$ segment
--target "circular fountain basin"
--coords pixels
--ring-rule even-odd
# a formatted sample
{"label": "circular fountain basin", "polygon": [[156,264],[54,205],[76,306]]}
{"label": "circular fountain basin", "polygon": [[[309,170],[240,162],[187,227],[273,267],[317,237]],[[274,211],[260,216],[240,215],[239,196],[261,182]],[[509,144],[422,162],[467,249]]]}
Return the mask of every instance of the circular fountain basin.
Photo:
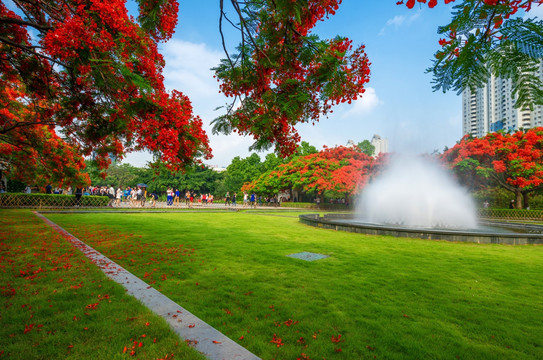
{"label": "circular fountain basin", "polygon": [[533,244],[543,244],[543,226],[534,225],[516,224],[488,221],[480,221],[478,227],[474,229],[437,228],[410,227],[406,226],[387,224],[389,225],[368,223],[358,219],[353,218],[352,215],[344,214],[325,214],[323,218],[316,214],[305,214],[299,216],[300,222],[315,227],[373,235],[380,235],[450,241],[462,242],[485,243],[518,245]]}

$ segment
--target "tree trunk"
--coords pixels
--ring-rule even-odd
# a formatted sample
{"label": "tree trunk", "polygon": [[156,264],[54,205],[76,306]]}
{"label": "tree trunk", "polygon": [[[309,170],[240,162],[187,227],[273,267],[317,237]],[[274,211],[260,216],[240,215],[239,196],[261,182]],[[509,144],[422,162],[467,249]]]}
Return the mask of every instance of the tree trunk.
{"label": "tree trunk", "polygon": [[517,188],[516,190],[515,188],[515,208],[518,209],[522,209],[522,195],[521,190]]}

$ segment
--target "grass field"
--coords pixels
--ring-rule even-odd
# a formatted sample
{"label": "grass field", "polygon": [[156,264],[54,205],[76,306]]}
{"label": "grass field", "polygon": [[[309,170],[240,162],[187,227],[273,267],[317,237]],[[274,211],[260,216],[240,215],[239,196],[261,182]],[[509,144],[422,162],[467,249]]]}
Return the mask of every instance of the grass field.
{"label": "grass field", "polygon": [[154,314],[131,296],[127,295],[121,286],[111,281],[93,264],[42,221],[29,211],[0,211],[0,359],[135,359],[205,359],[175,335],[164,320]]}
{"label": "grass field", "polygon": [[[484,245],[360,235],[313,228],[300,224],[295,213],[209,213],[142,214],[47,214],[49,218],[130,271],[199,317],[264,359],[529,359],[543,359],[543,246]],[[17,268],[6,262],[6,251],[16,256],[11,258],[22,264],[35,262],[43,236],[50,231],[28,212],[0,211],[3,221],[21,231],[13,239],[9,236],[2,238],[2,285],[5,277],[17,293],[2,289],[4,303],[14,303],[8,309],[2,308],[2,323],[14,324],[12,329],[1,327],[0,337],[20,347],[32,347],[35,341],[23,333],[29,312],[20,306],[31,299]],[[72,305],[71,301],[85,300],[80,304],[99,303],[99,310],[80,314],[89,328],[97,322],[103,327],[144,322],[150,315],[124,315],[138,307],[106,280],[87,280],[78,293],[88,286],[90,293],[65,299],[65,324],[73,325],[71,308],[78,309],[83,305]],[[123,349],[139,334],[148,330],[144,323],[119,339],[117,344],[102,334],[102,350],[113,347],[118,358],[131,358]],[[50,291],[67,283],[56,283],[57,273],[49,271],[45,288],[50,292],[34,302],[34,307],[46,308],[53,297]],[[109,314],[124,314],[98,319],[101,309],[107,305],[96,297],[105,292],[95,286],[108,286],[107,294],[116,296],[107,306],[119,306]],[[58,338],[69,337],[67,353],[86,345],[85,330],[75,338],[65,329]],[[329,255],[326,259],[309,262],[285,256],[303,250]],[[63,277],[77,286],[76,273],[93,274],[91,267],[80,259],[76,263],[80,268]],[[137,356],[150,359],[176,352],[176,358],[192,354],[177,355],[183,349],[171,339],[171,350]],[[53,248],[62,247],[59,254],[70,251],[58,236]],[[36,330],[35,336],[48,337]],[[37,228],[24,231],[30,224]],[[139,321],[127,321],[136,316]],[[161,336],[170,339],[164,331]]]}

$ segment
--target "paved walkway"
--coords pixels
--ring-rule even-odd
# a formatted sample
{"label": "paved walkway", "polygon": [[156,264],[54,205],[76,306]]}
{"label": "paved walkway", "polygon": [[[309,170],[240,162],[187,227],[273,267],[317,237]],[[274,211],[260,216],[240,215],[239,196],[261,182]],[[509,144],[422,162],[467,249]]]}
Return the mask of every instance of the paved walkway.
{"label": "paved walkway", "polygon": [[40,218],[63,236],[93,262],[110,278],[126,288],[127,292],[139,300],[151,310],[166,320],[175,332],[191,346],[211,360],[256,360],[261,359],[255,355],[165,296],[125,269],[89,246],[38,212],[33,212]]}

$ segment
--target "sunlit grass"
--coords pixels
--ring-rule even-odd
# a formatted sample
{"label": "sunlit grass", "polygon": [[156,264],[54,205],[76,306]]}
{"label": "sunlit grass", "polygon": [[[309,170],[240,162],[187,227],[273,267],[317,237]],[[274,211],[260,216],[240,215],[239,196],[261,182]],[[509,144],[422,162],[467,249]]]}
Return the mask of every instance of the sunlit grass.
{"label": "sunlit grass", "polygon": [[155,315],[132,297],[126,294],[124,288],[110,280],[93,264],[42,221],[28,211],[0,211],[0,358],[17,359],[159,359],[173,358],[180,359],[202,359],[201,355],[191,349],[171,331],[163,319]]}
{"label": "sunlit grass", "polygon": [[[313,228],[300,224],[295,213],[241,213],[111,214],[47,214],[51,219],[132,272],[184,307],[264,359],[292,359],[301,358],[322,359],[405,358],[543,359],[543,246],[525,246],[484,245],[360,235]],[[326,259],[308,262],[285,256],[302,250],[331,255]]]}

